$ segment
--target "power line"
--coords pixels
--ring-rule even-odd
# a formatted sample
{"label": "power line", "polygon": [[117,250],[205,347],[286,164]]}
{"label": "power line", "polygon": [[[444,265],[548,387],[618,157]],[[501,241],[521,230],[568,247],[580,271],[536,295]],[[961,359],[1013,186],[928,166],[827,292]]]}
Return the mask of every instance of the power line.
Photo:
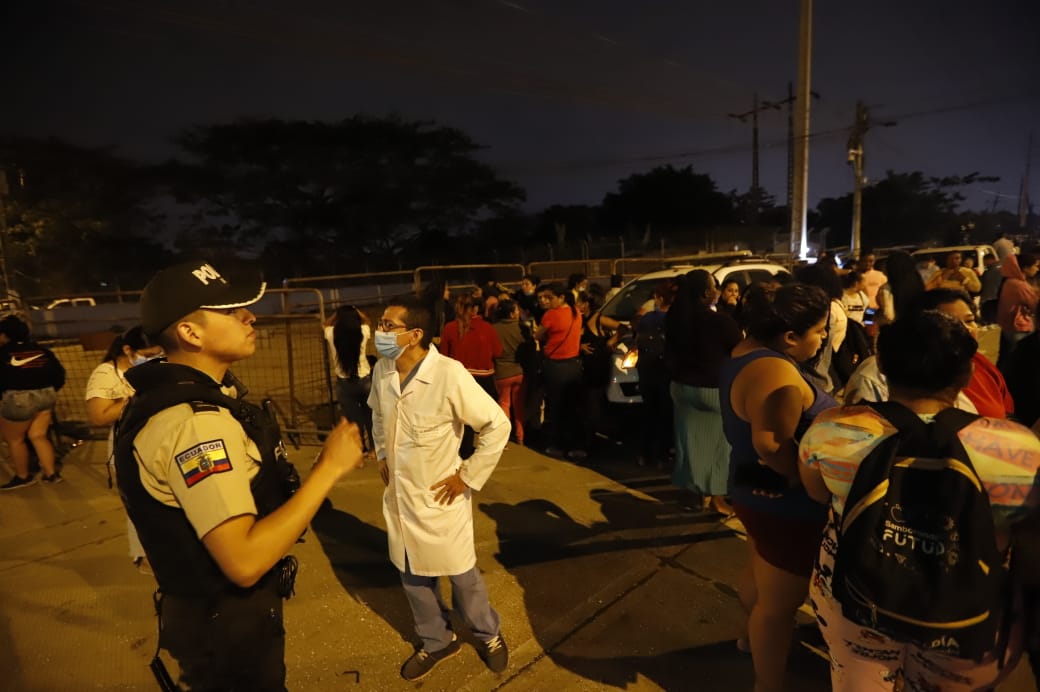
{"label": "power line", "polygon": [[[513,171],[548,173],[558,173],[597,168],[606,168],[629,164],[661,162],[749,152],[751,147],[743,143],[715,148],[592,160],[566,162],[555,164],[544,162],[499,162],[495,164],[504,170]],[[1036,97],[1021,95],[1015,96],[1003,96],[987,101],[974,101],[957,105],[944,106],[933,109],[894,116],[898,120],[923,117],[1018,101],[1029,101]],[[811,133],[810,140],[827,139],[838,136],[846,136],[849,132],[849,127],[838,127]],[[786,144],[786,140],[774,139],[759,144],[763,148],[774,148]]]}

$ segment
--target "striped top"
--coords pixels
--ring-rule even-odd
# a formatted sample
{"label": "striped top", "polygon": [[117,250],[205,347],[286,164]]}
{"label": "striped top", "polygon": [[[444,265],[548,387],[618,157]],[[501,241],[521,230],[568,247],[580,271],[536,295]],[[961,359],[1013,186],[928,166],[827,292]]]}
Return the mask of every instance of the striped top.
{"label": "striped top", "polygon": [[[1005,528],[1025,515],[1025,508],[1040,504],[1036,495],[1031,496],[1040,462],[1040,439],[1029,429],[1011,421],[983,417],[962,429],[958,435],[989,496],[997,528]],[[799,456],[801,463],[818,468],[827,487],[832,494],[831,504],[835,512],[840,516],[859,465],[878,444],[898,431],[893,425],[870,406],[847,406],[822,412],[801,439]],[[922,420],[931,421],[934,415],[922,415]]]}

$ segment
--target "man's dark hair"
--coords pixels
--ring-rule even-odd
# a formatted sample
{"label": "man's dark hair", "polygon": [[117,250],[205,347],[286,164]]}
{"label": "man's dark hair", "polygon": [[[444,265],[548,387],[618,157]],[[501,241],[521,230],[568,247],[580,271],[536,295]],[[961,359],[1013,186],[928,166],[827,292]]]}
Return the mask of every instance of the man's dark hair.
{"label": "man's dark hair", "polygon": [[504,321],[510,319],[513,311],[517,305],[514,301],[508,299],[504,300],[501,300],[498,305],[496,311],[496,321]]}
{"label": "man's dark hair", "polygon": [[406,312],[405,323],[409,329],[422,329],[422,334],[420,345],[425,349],[431,344],[434,335],[432,314],[428,306],[421,300],[410,295],[404,295],[390,300],[387,306],[395,306],[404,308]]}
{"label": "man's dark hair", "polygon": [[0,333],[6,336],[11,342],[23,342],[29,340],[30,330],[28,324],[17,316],[13,315],[9,315],[0,320]]}
{"label": "man's dark hair", "polygon": [[610,277],[610,287],[613,288],[621,287],[624,282],[624,278],[622,274],[612,274]]}
{"label": "man's dark hair", "polygon": [[925,311],[936,310],[941,306],[959,301],[964,302],[975,312],[974,303],[968,294],[962,290],[946,288],[936,288],[919,294],[907,304],[907,316],[913,316]]}
{"label": "man's dark hair", "polygon": [[521,278],[527,280],[537,287],[541,282],[540,278],[536,275],[532,274],[526,274]]}
{"label": "man's dark hair", "polygon": [[115,362],[118,357],[123,354],[123,346],[129,346],[131,350],[138,351],[149,347],[153,345],[147,338],[141,326],[134,326],[122,334],[118,335],[114,338],[101,362]]}
{"label": "man's dark hair", "polygon": [[801,283],[822,288],[831,299],[840,299],[842,295],[841,281],[833,265],[822,264],[818,262],[814,264],[798,267],[795,271],[795,278]]}
{"label": "man's dark hair", "polygon": [[830,299],[823,290],[817,287],[798,283],[791,283],[778,288],[767,284],[752,284],[744,294],[741,308],[740,319],[748,334],[761,342],[768,342],[790,331],[800,336],[828,316],[830,309]]}
{"label": "man's dark hair", "polygon": [[843,289],[847,289],[851,288],[861,281],[863,277],[861,273],[855,270],[851,270],[844,274],[841,278]]}
{"label": "man's dark hair", "polygon": [[1017,258],[1020,269],[1027,269],[1037,264],[1038,260],[1036,255],[1029,253],[1020,253]]}
{"label": "man's dark hair", "polygon": [[972,359],[978,348],[977,341],[960,321],[934,310],[927,310],[907,319],[900,318],[880,330],[877,347],[879,365],[891,387],[899,387],[925,393],[937,393],[954,386],[963,387],[969,381],[972,371]]}

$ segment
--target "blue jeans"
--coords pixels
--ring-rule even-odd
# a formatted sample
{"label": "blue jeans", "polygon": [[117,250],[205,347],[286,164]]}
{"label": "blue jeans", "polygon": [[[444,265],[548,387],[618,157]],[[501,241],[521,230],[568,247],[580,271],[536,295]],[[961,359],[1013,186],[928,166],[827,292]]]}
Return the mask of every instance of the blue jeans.
{"label": "blue jeans", "polygon": [[[406,571],[401,573],[403,587],[413,614],[416,630],[427,652],[436,652],[446,647],[451,643],[453,635],[448,610],[441,600],[438,584],[439,577],[418,576],[411,573],[410,564],[406,562]],[[476,638],[486,643],[500,633],[500,617],[490,604],[487,589],[478,568],[474,567],[463,574],[449,576],[452,586],[452,607],[462,615]]]}

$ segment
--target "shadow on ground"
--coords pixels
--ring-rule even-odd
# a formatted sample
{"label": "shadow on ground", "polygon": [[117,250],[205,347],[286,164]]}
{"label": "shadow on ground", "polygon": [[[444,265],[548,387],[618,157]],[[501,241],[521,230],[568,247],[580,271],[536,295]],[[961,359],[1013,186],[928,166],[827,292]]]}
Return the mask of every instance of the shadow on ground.
{"label": "shadow on ground", "polygon": [[[496,557],[523,589],[525,607],[537,642],[555,665],[600,685],[624,689],[642,676],[667,690],[687,689],[712,690],[750,689],[753,685],[753,671],[750,657],[738,651],[733,640],[717,641],[694,647],[676,648],[691,635],[673,642],[662,632],[669,622],[692,627],[705,626],[683,622],[683,618],[694,618],[693,589],[714,589],[723,595],[722,609],[740,609],[732,589],[681,566],[679,558],[695,545],[732,538],[735,533],[719,524],[717,514],[677,512],[674,504],[663,504],[625,492],[594,490],[589,495],[600,504],[605,521],[586,526],[574,520],[563,508],[546,500],[530,500],[513,505],[505,503],[485,504],[479,507],[496,522],[500,551]],[[582,621],[561,628],[561,614],[575,610],[576,600],[597,592],[610,579],[630,568],[639,559],[648,567],[643,575],[633,575],[634,583]],[[826,663],[800,647],[795,648],[789,668],[789,689],[826,691]],[[645,603],[655,588],[691,588],[691,594],[671,594],[662,599],[664,606],[684,612],[640,612],[635,604]],[[618,652],[656,650],[664,653],[617,656]],[[599,571],[589,569],[587,558],[594,558]],[[613,604],[632,599],[614,612],[609,612]],[[637,556],[632,551],[651,551]]]}
{"label": "shadow on ground", "polygon": [[394,629],[408,643],[414,643],[415,637],[412,616],[401,586],[399,573],[387,556],[387,536],[386,532],[326,503],[314,518],[311,524],[337,578],[346,593],[376,614]]}

